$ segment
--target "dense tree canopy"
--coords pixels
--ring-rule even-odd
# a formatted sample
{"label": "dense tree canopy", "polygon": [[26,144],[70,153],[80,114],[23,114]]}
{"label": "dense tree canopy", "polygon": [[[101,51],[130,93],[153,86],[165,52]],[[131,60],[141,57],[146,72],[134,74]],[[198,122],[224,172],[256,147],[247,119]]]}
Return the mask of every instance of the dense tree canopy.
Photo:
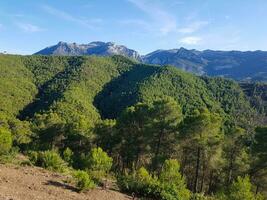
{"label": "dense tree canopy", "polygon": [[267,162],[265,96],[264,85],[250,85],[242,84],[243,90],[236,82],[221,78],[198,77],[169,66],[164,67],[140,64],[121,56],[104,57],[23,56],[0,55],[0,155],[5,156],[18,151],[28,155],[33,164],[60,171],[65,165],[75,170],[85,170],[86,172],[77,171],[77,182],[81,190],[85,187],[94,186],[92,181],[99,182],[112,170],[118,180],[120,188],[128,192],[135,192],[140,195],[161,199],[173,199],[206,198],[250,199],[261,198],[257,193],[266,193],[267,179]]}

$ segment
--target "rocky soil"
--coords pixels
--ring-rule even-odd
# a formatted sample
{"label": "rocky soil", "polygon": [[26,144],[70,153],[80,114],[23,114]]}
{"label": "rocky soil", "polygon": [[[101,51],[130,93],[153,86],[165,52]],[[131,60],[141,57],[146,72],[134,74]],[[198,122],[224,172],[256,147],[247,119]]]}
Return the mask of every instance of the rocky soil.
{"label": "rocky soil", "polygon": [[69,177],[54,173],[41,168],[25,166],[25,167],[10,165],[0,165],[0,200],[128,200],[132,198],[124,194],[118,192],[114,190],[104,190],[100,188],[93,189],[84,193],[78,193],[74,187],[68,181]]}

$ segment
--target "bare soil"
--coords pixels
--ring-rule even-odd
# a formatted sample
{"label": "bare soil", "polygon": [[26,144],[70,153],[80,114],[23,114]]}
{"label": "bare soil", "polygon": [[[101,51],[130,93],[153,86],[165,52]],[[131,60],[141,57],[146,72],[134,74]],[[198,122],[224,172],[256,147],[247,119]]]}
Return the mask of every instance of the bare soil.
{"label": "bare soil", "polygon": [[69,179],[69,177],[54,173],[41,168],[36,167],[7,165],[0,165],[0,200],[128,200],[133,198],[128,196],[117,191],[111,190],[105,190],[98,188],[82,193],[78,193],[74,186],[73,186],[65,181]]}

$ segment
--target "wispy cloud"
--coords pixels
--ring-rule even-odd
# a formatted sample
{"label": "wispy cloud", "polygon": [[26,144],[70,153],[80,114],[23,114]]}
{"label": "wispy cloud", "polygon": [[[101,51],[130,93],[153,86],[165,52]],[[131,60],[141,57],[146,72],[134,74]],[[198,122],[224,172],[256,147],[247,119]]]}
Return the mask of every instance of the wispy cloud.
{"label": "wispy cloud", "polygon": [[178,32],[181,33],[186,34],[193,33],[208,25],[210,23],[207,21],[197,21],[193,22],[190,24],[182,28],[178,29]]}
{"label": "wispy cloud", "polygon": [[50,14],[54,16],[70,22],[72,22],[80,25],[91,29],[95,29],[96,27],[95,25],[103,21],[101,20],[103,19],[86,19],[78,17],[75,16],[69,13],[59,9],[47,5],[43,5],[45,6],[42,6],[43,10]]}
{"label": "wispy cloud", "polygon": [[152,25],[148,22],[144,20],[140,19],[122,19],[124,20],[119,20],[118,22],[123,25],[132,26],[137,26],[144,29],[149,31],[150,29],[152,32],[151,26]]}
{"label": "wispy cloud", "polygon": [[0,31],[4,29],[4,28],[3,24],[0,24]]}
{"label": "wispy cloud", "polygon": [[148,1],[144,0],[129,0],[127,1],[131,3],[134,5],[149,16],[153,21],[153,26],[157,26],[158,31],[163,35],[165,35],[176,30],[177,28],[176,22],[176,18],[168,12],[159,6],[158,6],[155,4],[149,3]]}
{"label": "wispy cloud", "polygon": [[44,29],[43,29],[38,26],[28,23],[23,23],[19,22],[15,24],[19,27],[19,28],[25,32],[37,32],[44,31]]}
{"label": "wispy cloud", "polygon": [[180,39],[179,42],[186,45],[198,45],[202,40],[202,38],[201,37],[191,36],[189,37],[185,37]]}

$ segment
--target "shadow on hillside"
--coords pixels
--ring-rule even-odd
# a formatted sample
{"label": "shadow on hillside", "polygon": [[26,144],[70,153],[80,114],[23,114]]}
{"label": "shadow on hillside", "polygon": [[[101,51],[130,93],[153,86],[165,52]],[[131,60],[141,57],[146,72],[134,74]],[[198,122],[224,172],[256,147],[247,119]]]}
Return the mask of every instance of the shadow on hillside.
{"label": "shadow on hillside", "polygon": [[68,185],[67,184],[56,181],[54,181],[50,180],[46,182],[45,185],[49,185],[53,186],[58,187],[69,190],[76,192],[78,192],[78,189],[72,186]]}
{"label": "shadow on hillside", "polygon": [[137,64],[134,68],[129,71],[125,72],[121,75],[106,84],[103,88],[96,96],[93,103],[95,107],[99,110],[102,118],[107,118],[112,119],[116,118],[120,114],[122,110],[129,106],[133,105],[139,101],[140,101],[139,94],[139,87],[144,81],[146,79],[157,72],[160,68],[156,67],[139,64]]}
{"label": "shadow on hillside", "polygon": [[63,94],[70,84],[71,84],[74,77],[78,76],[79,74],[77,73],[82,65],[83,61],[84,58],[77,57],[80,59],[75,60],[76,57],[70,57],[68,61],[69,66],[68,66],[62,71],[58,73],[53,77],[42,85],[39,89],[34,101],[26,106],[19,114],[18,117],[19,119],[24,120],[28,118],[33,118],[34,114],[38,112],[47,110],[52,104],[61,98],[62,98]]}

